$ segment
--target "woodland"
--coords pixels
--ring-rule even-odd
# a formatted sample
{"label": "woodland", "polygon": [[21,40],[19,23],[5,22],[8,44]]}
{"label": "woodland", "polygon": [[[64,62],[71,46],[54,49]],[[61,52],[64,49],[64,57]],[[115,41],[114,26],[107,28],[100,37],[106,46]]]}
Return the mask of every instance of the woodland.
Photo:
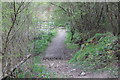
{"label": "woodland", "polygon": [[[1,38],[0,40],[2,48],[0,52],[0,58],[2,61],[2,76],[3,80],[10,78],[73,78],[71,77],[77,78],[92,77],[93,73],[97,73],[101,75],[105,73],[110,75],[104,78],[112,77],[113,78],[118,78],[118,69],[120,65],[119,61],[120,51],[120,24],[119,26],[120,18],[120,2],[0,2],[0,5],[2,5],[1,16],[2,20],[0,24],[0,34]],[[61,51],[68,50],[63,54],[72,55],[68,58],[54,57],[54,54],[52,57],[42,58],[45,54],[44,52],[50,47],[49,43],[55,43],[54,48],[47,52],[51,56],[50,51],[54,51],[62,45]],[[64,66],[69,65],[74,65],[72,69],[67,69],[72,75],[66,73],[61,73],[66,71],[63,68],[56,67],[62,72],[58,73],[52,64],[57,64],[57,61],[61,61],[60,67],[63,62]],[[80,75],[75,76],[77,70]],[[63,56],[62,52],[55,52],[58,53]],[[47,67],[49,62],[50,66],[49,68]],[[72,72],[71,70],[76,70],[76,72]],[[62,49],[64,45],[65,47],[64,50]],[[88,71],[91,75],[87,74]],[[41,65],[45,63],[47,65]],[[96,74],[95,77],[99,77]],[[57,40],[52,40],[55,38]],[[58,45],[56,44],[61,43]],[[81,70],[81,72],[78,71]],[[52,49],[52,44],[51,47]],[[47,62],[48,59],[48,64]]]}

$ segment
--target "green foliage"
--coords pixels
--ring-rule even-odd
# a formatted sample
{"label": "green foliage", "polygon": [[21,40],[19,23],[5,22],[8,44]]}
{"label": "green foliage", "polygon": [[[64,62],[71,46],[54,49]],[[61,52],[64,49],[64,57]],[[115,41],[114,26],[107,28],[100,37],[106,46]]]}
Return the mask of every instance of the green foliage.
{"label": "green foliage", "polygon": [[[23,69],[23,71],[17,74],[17,78],[25,78],[25,77],[29,77],[32,78],[32,77],[39,77],[40,78],[44,77],[44,78],[49,78],[50,77],[50,72],[46,68],[45,66],[42,65],[40,65],[41,64],[40,59],[42,58],[40,56],[37,56],[32,59],[32,62],[33,64],[28,64],[28,65],[25,65],[31,69],[31,71],[29,69],[27,71],[24,70],[24,68],[22,68]],[[25,66],[24,66],[25,67]],[[32,72],[31,71],[32,71]]]}
{"label": "green foliage", "polygon": [[78,48],[78,44],[70,43],[66,43],[67,47],[70,49],[77,49]]}
{"label": "green foliage", "polygon": [[[36,56],[32,59],[32,63],[29,63],[29,62],[24,65],[23,66],[21,72],[18,72],[17,77],[17,78],[21,78],[30,77],[30,78],[32,77],[36,77],[43,78],[41,77],[48,78],[51,76],[54,76],[55,78],[55,74],[48,71],[45,66],[41,65],[41,56]],[[50,30],[49,32],[43,32],[39,33],[42,35],[37,36],[37,39],[32,40],[29,46],[32,46],[30,45],[35,44],[35,48],[33,50],[34,53],[40,53],[44,51],[48,45],[48,44],[55,35],[56,35],[57,31],[56,29],[52,29],[54,30]],[[24,67],[27,67],[25,66],[30,67],[26,70],[28,71],[25,71]],[[18,71],[20,70],[15,70]]]}
{"label": "green foliage", "polygon": [[71,39],[71,34],[72,33],[68,32],[67,31],[66,40],[65,42],[68,43],[72,42]]}
{"label": "green foliage", "polygon": [[3,56],[0,56],[0,58],[1,60]]}
{"label": "green foliage", "polygon": [[[58,7],[56,7],[53,14],[54,21],[55,25],[61,27],[61,26],[65,26],[66,22],[68,22],[68,18],[69,18],[65,12],[61,9]],[[64,4],[64,3],[54,3],[59,6],[65,5]]]}
{"label": "green foliage", "polygon": [[33,70],[33,74],[34,73],[38,74],[35,76],[42,77],[44,76],[44,78],[49,78],[50,74],[46,69],[46,67],[42,65],[39,64],[41,64],[40,59],[42,57],[37,56],[33,58],[33,63],[36,63],[33,65],[31,65]]}
{"label": "green foliage", "polygon": [[33,51],[31,52],[36,53],[40,53],[44,51],[48,45],[49,42],[51,42],[51,39],[55,36],[57,32],[56,33],[56,29],[54,29],[48,32],[41,32],[39,36],[36,37],[39,38],[34,40],[30,43],[30,47],[33,43],[35,47]]}
{"label": "green foliage", "polygon": [[[85,43],[82,45],[80,50],[76,53],[75,54],[73,58],[69,61],[70,63],[73,62],[78,63],[76,64],[81,65],[85,67],[86,68],[88,68],[85,70],[96,69],[104,68],[104,67],[109,65],[111,61],[112,62],[113,61],[115,57],[114,55],[114,51],[112,50],[113,48],[112,43],[113,45],[113,43],[116,39],[117,38],[110,33],[107,33],[103,34],[97,33],[95,36],[90,39]],[[91,40],[93,40],[93,38],[97,38],[100,37],[98,40],[90,43]]]}
{"label": "green foliage", "polygon": [[71,40],[71,33],[69,32],[67,32],[66,41],[65,39],[65,44],[66,44],[68,48],[72,49],[76,49],[80,46],[78,44],[74,44]]}

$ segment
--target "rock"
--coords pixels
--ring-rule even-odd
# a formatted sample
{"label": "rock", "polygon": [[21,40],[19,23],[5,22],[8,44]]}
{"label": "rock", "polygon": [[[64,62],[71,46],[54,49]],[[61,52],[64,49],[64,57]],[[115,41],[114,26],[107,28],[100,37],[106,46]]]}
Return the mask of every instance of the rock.
{"label": "rock", "polygon": [[70,67],[65,67],[65,69],[68,69]]}
{"label": "rock", "polygon": [[72,72],[76,70],[77,69],[73,69],[69,72]]}
{"label": "rock", "polygon": [[73,69],[74,72],[76,69]]}
{"label": "rock", "polygon": [[49,64],[52,66],[55,64],[53,63]]}
{"label": "rock", "polygon": [[86,74],[87,73],[83,72],[82,71],[81,76],[85,76]]}

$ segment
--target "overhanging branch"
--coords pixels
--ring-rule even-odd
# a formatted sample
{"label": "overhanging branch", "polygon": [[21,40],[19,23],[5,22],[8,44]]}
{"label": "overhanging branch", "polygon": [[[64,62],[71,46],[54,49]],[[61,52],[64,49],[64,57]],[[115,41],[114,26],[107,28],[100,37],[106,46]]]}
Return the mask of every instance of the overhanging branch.
{"label": "overhanging branch", "polygon": [[61,6],[59,5],[53,4],[55,3],[50,2],[50,4],[51,4],[58,7],[64,11],[64,12],[69,13],[68,11]]}

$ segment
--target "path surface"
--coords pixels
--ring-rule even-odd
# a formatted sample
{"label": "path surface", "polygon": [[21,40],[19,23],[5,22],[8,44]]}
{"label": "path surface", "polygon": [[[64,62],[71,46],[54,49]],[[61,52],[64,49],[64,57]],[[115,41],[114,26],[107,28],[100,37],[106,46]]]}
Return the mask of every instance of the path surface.
{"label": "path surface", "polygon": [[70,54],[71,52],[72,54],[72,51],[67,49],[68,48],[66,48],[64,43],[66,34],[65,30],[60,29],[58,32],[58,34],[56,36],[49,45],[46,51],[45,52],[44,58],[46,59],[42,59],[42,64],[38,64],[41,65],[47,66],[45,67],[50,71],[55,72],[57,76],[55,77],[60,78],[105,78],[109,77],[108,74],[104,73],[100,74],[102,73],[95,74],[97,73],[93,73],[85,72],[81,70],[74,67],[73,66],[75,65],[71,64],[68,64],[68,60],[69,58],[67,57],[71,57]]}
{"label": "path surface", "polygon": [[[66,38],[65,39],[66,33],[67,32],[63,29],[59,29],[58,32],[58,33],[55,38],[53,38],[52,42],[49,44],[47,50],[46,49],[44,58],[49,59],[64,59],[69,56],[71,55],[68,55],[68,53],[71,51],[67,49],[66,48],[64,43]],[[66,53],[67,53],[67,54],[66,54]]]}

